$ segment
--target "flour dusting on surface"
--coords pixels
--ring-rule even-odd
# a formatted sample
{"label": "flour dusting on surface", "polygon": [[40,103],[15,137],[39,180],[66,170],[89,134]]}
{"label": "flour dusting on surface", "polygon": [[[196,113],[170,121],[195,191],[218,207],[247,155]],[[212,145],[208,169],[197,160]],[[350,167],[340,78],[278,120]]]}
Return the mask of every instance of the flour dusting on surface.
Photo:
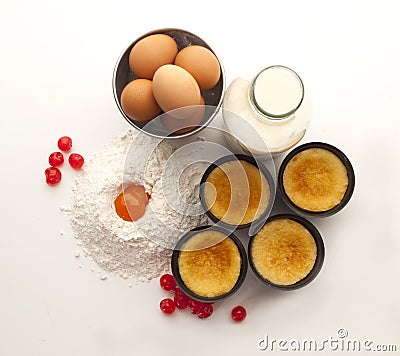
{"label": "flour dusting on surface", "polygon": [[[71,205],[65,209],[68,213],[74,235],[86,256],[91,257],[105,272],[125,278],[131,278],[136,282],[150,280],[170,271],[171,249],[180,235],[194,227],[206,223],[204,214],[192,214],[193,206],[185,203],[198,204],[198,187],[202,172],[194,164],[186,168],[179,177],[174,176],[174,170],[168,174],[163,173],[166,162],[175,151],[175,147],[165,140],[159,140],[130,130],[113,140],[112,144],[93,156],[85,165],[73,184]],[[113,203],[121,184],[135,183],[142,184],[151,197],[144,216],[135,222],[124,221],[115,212]],[[181,199],[173,202],[181,206],[171,206],[169,196],[179,193]]]}

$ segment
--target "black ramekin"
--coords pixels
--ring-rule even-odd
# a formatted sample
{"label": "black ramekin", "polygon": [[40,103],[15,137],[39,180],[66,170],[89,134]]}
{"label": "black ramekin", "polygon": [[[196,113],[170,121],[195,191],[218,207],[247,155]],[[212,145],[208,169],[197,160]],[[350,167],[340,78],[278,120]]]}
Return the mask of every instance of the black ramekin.
{"label": "black ramekin", "polygon": [[[351,163],[345,154],[336,147],[326,143],[320,142],[311,142],[299,146],[291,151],[284,159],[280,167],[278,177],[278,186],[283,200],[288,207],[298,214],[308,217],[327,217],[335,214],[344,208],[344,207],[349,201],[353,193],[355,185],[355,177],[354,170]],[[345,193],[339,204],[327,210],[321,211],[311,211],[297,206],[288,196],[285,191],[283,183],[283,175],[287,165],[294,156],[301,152],[313,148],[319,148],[327,150],[331,152],[338,157],[346,168],[348,179],[348,185]]]}
{"label": "black ramekin", "polygon": [[[275,198],[275,182],[271,174],[265,165],[253,158],[253,157],[241,154],[233,154],[222,157],[214,162],[207,168],[202,177],[200,184],[200,188],[199,192],[201,205],[209,218],[218,225],[232,231],[237,228],[246,228],[253,226],[254,228],[252,232],[254,233],[258,231],[267,219],[271,211]],[[211,212],[204,198],[204,186],[210,173],[219,166],[227,162],[234,161],[239,161],[245,161],[256,167],[266,179],[270,190],[269,201],[265,210],[256,220],[245,224],[237,225],[229,224],[218,218],[213,214]]]}
{"label": "black ramekin", "polygon": [[268,286],[281,290],[295,290],[305,286],[315,279],[322,267],[324,260],[325,254],[325,250],[323,240],[319,232],[315,226],[310,222],[304,218],[300,216],[292,214],[279,214],[271,217],[266,221],[266,224],[274,220],[283,219],[289,219],[294,221],[302,225],[310,232],[313,237],[316,244],[317,252],[316,259],[313,267],[309,273],[302,279],[293,284],[289,285],[282,285],[276,284],[268,280],[261,275],[256,268],[253,262],[252,255],[252,246],[254,239],[257,234],[251,235],[248,246],[248,257],[251,268],[258,279]]}
{"label": "black ramekin", "polygon": [[[247,255],[244,247],[240,240],[232,233],[219,226],[212,226],[208,225],[206,226],[200,226],[193,229],[184,234],[177,243],[174,249],[171,260],[171,267],[174,278],[179,288],[187,295],[193,299],[203,302],[210,303],[226,298],[237,292],[243,283],[247,274],[248,264]],[[213,297],[206,297],[195,293],[186,286],[181,277],[179,270],[179,259],[182,248],[185,243],[197,234],[206,230],[211,231],[217,231],[223,233],[233,241],[237,247],[241,258],[241,264],[239,276],[235,284],[231,290],[223,294]]]}

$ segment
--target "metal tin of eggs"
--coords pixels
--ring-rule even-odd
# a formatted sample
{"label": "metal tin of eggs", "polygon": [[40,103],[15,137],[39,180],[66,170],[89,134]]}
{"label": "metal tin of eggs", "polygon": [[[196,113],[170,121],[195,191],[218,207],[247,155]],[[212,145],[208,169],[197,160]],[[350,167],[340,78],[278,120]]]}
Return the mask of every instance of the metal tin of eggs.
{"label": "metal tin of eggs", "polygon": [[[153,31],[145,34],[137,39],[126,48],[119,58],[116,64],[113,75],[113,93],[118,108],[122,115],[129,124],[139,130],[153,137],[162,138],[180,138],[192,135],[200,131],[211,122],[218,112],[222,104],[223,95],[225,84],[225,77],[222,65],[218,57],[208,44],[203,39],[192,33],[184,30],[173,28],[166,28]],[[132,49],[137,43],[146,38],[157,34],[161,34],[169,36],[176,41],[178,52],[190,46],[201,46],[212,52],[218,61],[220,68],[220,76],[215,86],[208,90],[201,90],[201,100],[206,105],[198,104],[205,108],[204,113],[200,122],[196,121],[191,128],[178,130],[171,134],[171,127],[176,127],[176,125],[162,125],[170,116],[177,117],[182,114],[186,116],[194,116],[191,111],[185,113],[185,110],[191,107],[186,107],[168,112],[162,112],[155,119],[148,121],[149,116],[143,115],[145,119],[142,121],[131,119],[124,110],[121,99],[123,91],[127,84],[139,78],[132,71],[130,67],[130,56]],[[153,103],[151,98],[147,97],[146,103]],[[152,112],[157,114],[157,107],[154,105]],[[196,112],[196,116],[200,110],[199,106]],[[146,94],[148,90],[142,90]]]}

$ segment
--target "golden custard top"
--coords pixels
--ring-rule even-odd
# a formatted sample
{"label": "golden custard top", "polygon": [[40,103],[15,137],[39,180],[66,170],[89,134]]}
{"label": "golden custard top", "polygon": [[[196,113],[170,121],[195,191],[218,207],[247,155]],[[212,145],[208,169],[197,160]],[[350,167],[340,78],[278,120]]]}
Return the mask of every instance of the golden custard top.
{"label": "golden custard top", "polygon": [[197,234],[187,241],[180,254],[178,264],[180,276],[187,288],[198,295],[206,297],[215,297],[229,292],[235,285],[239,277],[241,266],[241,258],[238,248],[232,239],[217,231],[204,231]]}
{"label": "golden custard top", "polygon": [[204,196],[206,204],[212,214],[223,222],[235,225],[240,225],[250,223],[260,217],[267,207],[270,196],[270,192],[269,185],[265,177],[257,167],[245,161],[230,161],[222,164],[211,172],[207,178],[204,190]]}
{"label": "golden custard top", "polygon": [[252,243],[251,256],[253,263],[257,270],[264,278],[277,285],[290,285],[295,283],[306,277],[313,267],[315,263],[317,254],[317,249],[315,241],[310,232],[301,224],[286,218],[269,221],[254,238]]}
{"label": "golden custard top", "polygon": [[333,153],[328,150],[319,148],[310,148],[296,154],[288,163],[283,174],[283,184],[285,192],[291,201],[297,206],[306,210],[318,212],[328,210],[334,207],[340,203],[347,189],[348,183],[348,177],[346,168],[340,159]]}

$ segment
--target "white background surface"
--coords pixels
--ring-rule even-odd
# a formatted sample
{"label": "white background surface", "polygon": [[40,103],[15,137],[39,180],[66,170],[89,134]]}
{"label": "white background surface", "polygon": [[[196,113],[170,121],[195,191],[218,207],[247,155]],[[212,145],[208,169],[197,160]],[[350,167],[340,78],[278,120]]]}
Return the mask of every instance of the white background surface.
{"label": "white background surface", "polygon": [[[266,333],[273,339],[334,338],[338,328],[346,328],[351,338],[369,338],[377,343],[393,343],[400,349],[400,305],[399,301],[400,243],[398,219],[399,182],[400,58],[400,24],[395,1],[366,2],[244,1],[236,4],[213,1],[22,1],[0,0],[1,75],[0,80],[1,186],[0,287],[0,356],[81,356],[261,354],[256,344]],[[74,149],[88,158],[128,127],[118,112],[112,96],[111,81],[113,66],[121,51],[137,37],[151,30],[164,27],[179,27],[198,34],[214,48],[224,64],[228,83],[240,74],[272,64],[287,64],[299,73],[313,96],[314,114],[310,129],[303,141],[320,140],[337,145],[350,157],[356,171],[356,190],[350,204],[336,216],[325,220],[313,220],[325,240],[326,258],[323,270],[311,285],[296,292],[280,292],[269,289],[258,282],[250,270],[244,287],[233,297],[216,305],[212,319],[202,321],[182,311],[168,318],[159,311],[158,302],[167,295],[158,286],[158,282],[128,288],[129,281],[113,277],[101,282],[95,263],[83,257],[75,258],[76,242],[72,237],[67,218],[58,208],[69,203],[74,173],[65,168],[62,184],[52,188],[43,183],[48,154],[55,150],[58,137],[67,134],[74,138]],[[241,324],[234,324],[229,317],[230,309],[239,303],[248,307],[248,318]]]}

